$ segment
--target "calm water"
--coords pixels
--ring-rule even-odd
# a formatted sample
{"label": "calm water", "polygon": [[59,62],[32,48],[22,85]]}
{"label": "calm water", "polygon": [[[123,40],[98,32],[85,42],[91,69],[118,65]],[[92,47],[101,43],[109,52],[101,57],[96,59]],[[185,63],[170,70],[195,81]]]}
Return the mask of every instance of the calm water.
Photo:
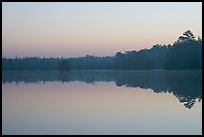
{"label": "calm water", "polygon": [[3,76],[2,83],[2,134],[202,134],[202,99],[201,70],[189,71],[112,71],[105,70],[92,71],[72,71],[63,73],[56,71],[39,71],[35,72],[31,71],[17,72],[18,71],[8,72],[2,72]]}

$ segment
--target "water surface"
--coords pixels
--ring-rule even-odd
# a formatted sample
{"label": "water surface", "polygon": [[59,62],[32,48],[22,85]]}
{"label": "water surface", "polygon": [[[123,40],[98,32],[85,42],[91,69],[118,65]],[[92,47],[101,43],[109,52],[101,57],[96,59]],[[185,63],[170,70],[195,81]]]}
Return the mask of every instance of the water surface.
{"label": "water surface", "polygon": [[8,71],[2,72],[3,76],[2,83],[2,133],[5,134],[202,134],[202,97],[201,70],[171,71],[154,70],[144,71],[120,71],[98,70],[92,71],[88,70],[78,71],[63,72],[55,71]]}

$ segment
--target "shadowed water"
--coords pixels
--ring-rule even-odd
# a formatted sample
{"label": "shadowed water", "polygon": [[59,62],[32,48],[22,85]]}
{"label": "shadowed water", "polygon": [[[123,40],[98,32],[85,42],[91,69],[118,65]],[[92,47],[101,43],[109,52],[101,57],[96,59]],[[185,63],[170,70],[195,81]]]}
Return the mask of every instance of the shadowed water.
{"label": "shadowed water", "polygon": [[80,71],[74,70],[69,72],[49,71],[3,71],[2,84],[2,106],[3,134],[202,134],[202,84],[201,70],[190,70],[178,71],[174,70],[168,71],[161,70],[133,71],[93,70],[82,70]]}

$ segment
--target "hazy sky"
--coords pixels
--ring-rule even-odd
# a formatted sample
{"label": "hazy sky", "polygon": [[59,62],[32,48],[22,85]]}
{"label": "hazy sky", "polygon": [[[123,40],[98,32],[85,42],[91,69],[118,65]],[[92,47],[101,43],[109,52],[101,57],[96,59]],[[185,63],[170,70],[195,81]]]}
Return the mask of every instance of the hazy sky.
{"label": "hazy sky", "polygon": [[114,3],[89,3],[91,2],[83,3],[19,3],[3,2],[2,7],[2,56],[5,57],[20,57],[29,56],[52,57],[75,57],[88,55],[107,56],[105,55],[112,56],[118,51],[135,50],[152,47],[155,44],[172,44],[185,30],[190,29],[196,37],[198,36],[202,37],[202,2],[190,3],[191,2],[182,3],[166,3],[168,2],[160,3],[155,2],[153,3],[148,2],[142,3],[137,2],[126,3],[122,2]]}

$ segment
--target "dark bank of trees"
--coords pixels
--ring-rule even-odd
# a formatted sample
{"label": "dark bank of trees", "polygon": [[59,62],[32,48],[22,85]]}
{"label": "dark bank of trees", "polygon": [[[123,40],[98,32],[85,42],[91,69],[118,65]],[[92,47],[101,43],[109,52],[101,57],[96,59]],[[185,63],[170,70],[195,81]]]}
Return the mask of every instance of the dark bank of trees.
{"label": "dark bank of trees", "polygon": [[128,51],[124,53],[119,52],[115,54],[114,67],[117,69],[201,69],[202,67],[202,41],[198,36],[198,39],[195,39],[195,37],[191,31],[187,29],[187,31],[183,33],[183,35],[179,37],[177,41],[171,45],[158,45],[160,44],[155,45],[150,49],[145,49],[137,51]]}
{"label": "dark bank of trees", "polygon": [[86,57],[72,58],[43,58],[33,57],[15,58],[16,59],[4,58],[2,60],[2,69],[7,71],[8,70],[14,71],[15,70],[52,70],[69,71],[70,69],[74,69],[78,70],[83,69],[112,69],[112,67],[113,57],[99,57],[91,56],[87,55]]}
{"label": "dark bank of trees", "polygon": [[58,65],[59,65],[59,70],[62,71],[69,71],[70,69],[70,60],[68,59],[61,58]]}
{"label": "dark bank of trees", "polygon": [[148,49],[144,49],[137,51],[126,51],[125,53],[117,52],[114,57],[108,57],[110,56],[102,57],[92,56],[88,55],[84,57],[74,58],[43,58],[33,57],[17,58],[13,59],[5,58],[2,59],[3,64],[2,67],[3,70],[59,70],[63,71],[73,69],[79,70],[82,69],[120,69],[135,70],[158,69],[202,69],[202,41],[198,36],[197,40],[190,30],[188,30],[181,35],[178,40],[171,45],[163,45],[155,44],[152,48]]}
{"label": "dark bank of trees", "polygon": [[185,32],[184,31],[183,36],[180,36],[177,41],[172,45],[174,46],[169,47],[166,57],[167,59],[164,68],[167,69],[201,69],[202,67],[202,40],[198,37],[197,41],[194,36],[193,33],[189,30]]}
{"label": "dark bank of trees", "polygon": [[117,69],[140,69],[138,70],[145,69],[163,69],[166,61],[166,54],[168,50],[166,45],[162,46],[157,44],[158,45],[154,45],[151,49],[145,49],[137,51],[128,51],[124,53],[119,52],[117,53],[116,54],[114,60],[114,68]]}
{"label": "dark bank of trees", "polygon": [[71,69],[78,69],[76,70],[81,69],[112,69],[113,67],[113,63],[114,57],[110,57],[108,56],[104,57],[100,57],[87,55],[88,56],[76,58],[70,58],[71,64]]}
{"label": "dark bank of trees", "polygon": [[60,59],[54,58],[46,58],[30,57],[26,57],[22,58],[14,58],[16,59],[3,58],[3,64],[2,66],[3,70],[54,70],[59,69],[59,65],[58,65],[60,61]]}

